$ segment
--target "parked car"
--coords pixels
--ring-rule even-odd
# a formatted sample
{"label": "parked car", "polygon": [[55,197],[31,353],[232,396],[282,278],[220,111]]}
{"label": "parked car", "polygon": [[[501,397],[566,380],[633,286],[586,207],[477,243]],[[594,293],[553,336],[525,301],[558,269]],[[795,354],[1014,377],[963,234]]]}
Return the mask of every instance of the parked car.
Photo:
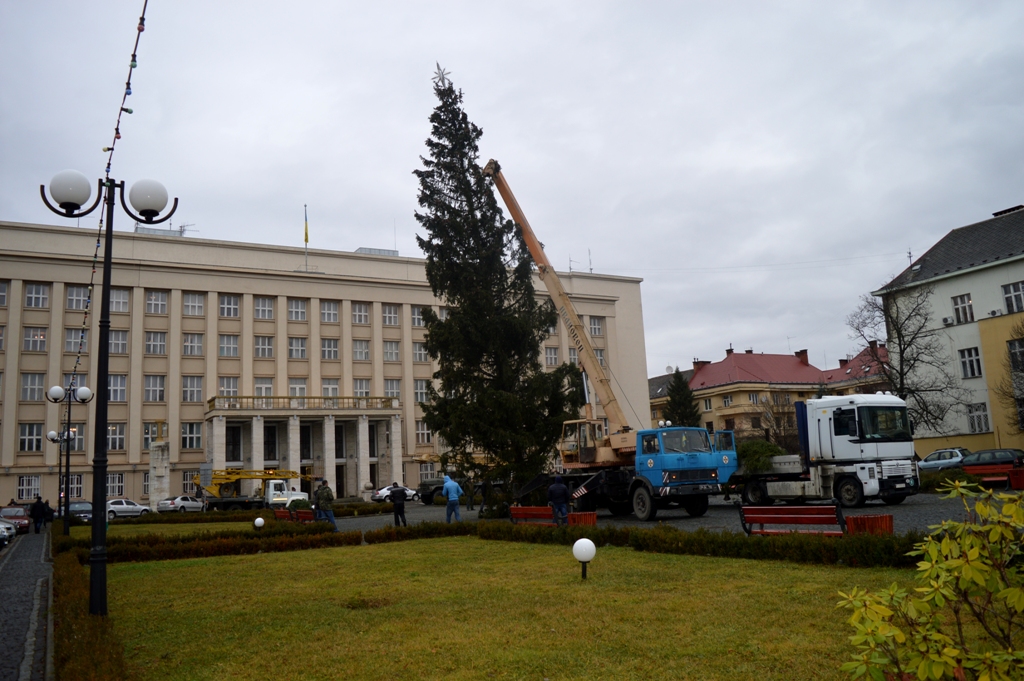
{"label": "parked car", "polygon": [[183,495],[176,497],[169,498],[159,501],[157,510],[161,513],[168,512],[202,512],[204,506],[203,502],[197,498],[191,496]]}
{"label": "parked car", "polygon": [[974,474],[984,474],[990,472],[1005,472],[1008,467],[1019,467],[1024,466],[1024,451],[1017,449],[991,449],[978,451],[963,457],[962,465],[966,472]]}
{"label": "parked car", "polygon": [[111,520],[122,517],[138,517],[150,512],[149,508],[128,499],[112,499],[107,502],[107,518]]}
{"label": "parked car", "polygon": [[[91,502],[85,501],[72,501],[69,505],[70,516],[74,519],[77,519],[87,523],[91,522],[92,518],[92,506]],[[57,518],[63,518],[63,508],[58,508],[56,514]]]}
{"label": "parked car", "polygon": [[934,451],[918,463],[919,469],[923,471],[929,470],[934,471],[943,469],[960,467],[964,457],[972,453],[966,448],[948,448]]}
{"label": "parked car", "polygon": [[0,517],[9,522],[15,525],[18,534],[26,534],[28,533],[31,522],[25,508],[21,506],[7,506],[0,509]]}
{"label": "parked car", "polygon": [[10,543],[16,536],[17,532],[17,528],[13,523],[0,519],[0,548]]}
{"label": "parked car", "polygon": [[[391,491],[395,488],[388,486],[377,491],[370,497],[371,501],[389,503]],[[400,486],[400,488],[405,490],[407,497],[406,501],[415,501],[419,500],[419,493],[416,491],[409,488]]]}

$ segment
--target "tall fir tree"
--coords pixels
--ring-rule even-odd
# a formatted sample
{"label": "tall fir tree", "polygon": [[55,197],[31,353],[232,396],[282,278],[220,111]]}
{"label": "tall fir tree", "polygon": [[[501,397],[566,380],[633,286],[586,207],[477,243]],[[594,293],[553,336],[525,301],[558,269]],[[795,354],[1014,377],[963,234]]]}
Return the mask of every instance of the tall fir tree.
{"label": "tall fir tree", "polygon": [[677,367],[668,388],[668,400],[664,412],[665,419],[672,421],[674,426],[681,426],[700,427],[701,413],[696,402],[694,395],[681,371]]}
{"label": "tall fir tree", "polygon": [[427,307],[424,311],[427,351],[439,364],[423,408],[425,425],[444,440],[448,448],[441,461],[463,471],[475,468],[473,452],[484,454],[493,475],[521,485],[543,470],[551,458],[564,420],[577,417],[584,401],[580,371],[568,363],[546,373],[538,360],[541,344],[558,319],[552,303],[539,304],[532,282],[532,262],[518,226],[505,219],[493,193],[493,180],[484,176],[478,163],[478,141],[483,133],[463,112],[462,95],[446,78],[438,76],[433,90],[439,101],[430,118],[432,128],[422,169],[414,171],[420,185],[416,218],[428,236],[416,240],[426,256],[426,275],[435,296],[448,308],[444,319]]}

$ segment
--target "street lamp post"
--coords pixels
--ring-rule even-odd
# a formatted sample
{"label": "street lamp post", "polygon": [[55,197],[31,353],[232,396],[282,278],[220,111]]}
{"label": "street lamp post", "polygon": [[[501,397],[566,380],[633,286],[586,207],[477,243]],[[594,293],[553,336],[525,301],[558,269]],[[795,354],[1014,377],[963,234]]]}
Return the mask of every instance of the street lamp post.
{"label": "street lamp post", "polygon": [[106,210],[101,306],[97,344],[98,358],[96,384],[98,388],[96,404],[96,420],[94,442],[92,544],[90,552],[90,614],[103,616],[107,614],[106,546],[106,510],[107,457],[110,296],[115,193],[119,194],[122,208],[134,221],[156,224],[166,221],[175,213],[178,201],[176,197],[169,213],[160,219],[156,219],[167,204],[168,194],[161,184],[152,180],[140,180],[133,185],[129,193],[129,200],[139,215],[129,210],[124,198],[124,182],[118,182],[111,178],[97,180],[98,194],[95,202],[86,210],[81,209],[89,200],[91,192],[90,182],[81,172],[66,170],[55,175],[50,184],[50,193],[56,204],[56,208],[47,198],[44,184],[40,186],[41,197],[45,205],[56,214],[71,218],[79,218],[89,214],[97,208],[106,188],[105,206]]}
{"label": "street lamp post", "polygon": [[[56,404],[67,402],[64,433],[59,434],[55,431],[50,431],[47,435],[47,439],[52,442],[58,443],[66,454],[66,464],[63,468],[64,481],[58,506],[61,510],[63,519],[63,534],[67,537],[70,533],[70,514],[69,510],[70,486],[70,462],[72,446],[71,408],[72,402],[87,403],[94,397],[92,391],[86,387],[73,387],[74,380],[67,390],[58,385],[53,386],[46,393],[47,400]],[[59,456],[58,465],[59,476],[61,469],[61,461]]]}

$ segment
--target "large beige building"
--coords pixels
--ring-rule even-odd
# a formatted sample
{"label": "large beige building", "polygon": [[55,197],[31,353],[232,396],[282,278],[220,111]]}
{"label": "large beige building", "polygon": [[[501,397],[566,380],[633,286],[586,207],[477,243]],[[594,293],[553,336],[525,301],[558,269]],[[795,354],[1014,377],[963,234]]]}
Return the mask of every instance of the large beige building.
{"label": "large beige building", "polygon": [[[149,446],[160,438],[169,442],[173,494],[193,491],[192,478],[203,462],[221,468],[293,470],[327,479],[338,496],[368,496],[369,490],[397,480],[412,485],[435,470],[436,439],[425,427],[420,406],[435,368],[425,351],[422,309],[439,306],[426,281],[423,261],[387,251],[349,252],[310,250],[307,262],[302,249],[119,231],[114,240],[109,377],[108,494],[149,502]],[[68,385],[78,360],[79,383],[95,389],[99,303],[89,302],[96,230],[0,222],[0,499],[58,498],[58,447],[45,434],[62,429],[65,407],[48,403],[44,394],[50,385]],[[613,379],[612,384],[635,429],[642,426],[649,408],[639,279],[576,273],[561,275]],[[71,497],[90,497],[95,403],[72,406]],[[542,361],[548,368],[576,358],[561,327],[544,344]],[[99,263],[94,287],[100,291]]]}

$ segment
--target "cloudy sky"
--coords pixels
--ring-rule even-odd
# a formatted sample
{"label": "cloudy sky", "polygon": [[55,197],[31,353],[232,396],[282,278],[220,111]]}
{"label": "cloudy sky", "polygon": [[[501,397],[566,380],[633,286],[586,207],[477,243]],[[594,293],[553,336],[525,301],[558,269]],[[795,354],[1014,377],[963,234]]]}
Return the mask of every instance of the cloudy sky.
{"label": "cloudy sky", "polygon": [[[481,2],[375,3],[150,0],[129,104],[135,112],[123,120],[112,173],[118,179],[158,178],[181,203],[174,223],[191,225],[189,236],[302,246],[303,204],[309,204],[310,248],[391,248],[418,257],[415,177],[434,104],[431,77],[438,61],[464,93],[467,113],[482,128],[481,159],[496,158],[556,267],[641,277],[649,375],[698,359],[719,360],[728,346],[776,354],[808,348],[812,364],[825,368],[856,349],[843,322],[860,296],[886,282],[948,231],[1024,202],[1024,4],[1017,2],[723,2],[719,3]],[[61,223],[39,202],[38,186],[66,167],[101,177],[126,76],[142,0],[93,2],[0,2],[0,220]]]}

